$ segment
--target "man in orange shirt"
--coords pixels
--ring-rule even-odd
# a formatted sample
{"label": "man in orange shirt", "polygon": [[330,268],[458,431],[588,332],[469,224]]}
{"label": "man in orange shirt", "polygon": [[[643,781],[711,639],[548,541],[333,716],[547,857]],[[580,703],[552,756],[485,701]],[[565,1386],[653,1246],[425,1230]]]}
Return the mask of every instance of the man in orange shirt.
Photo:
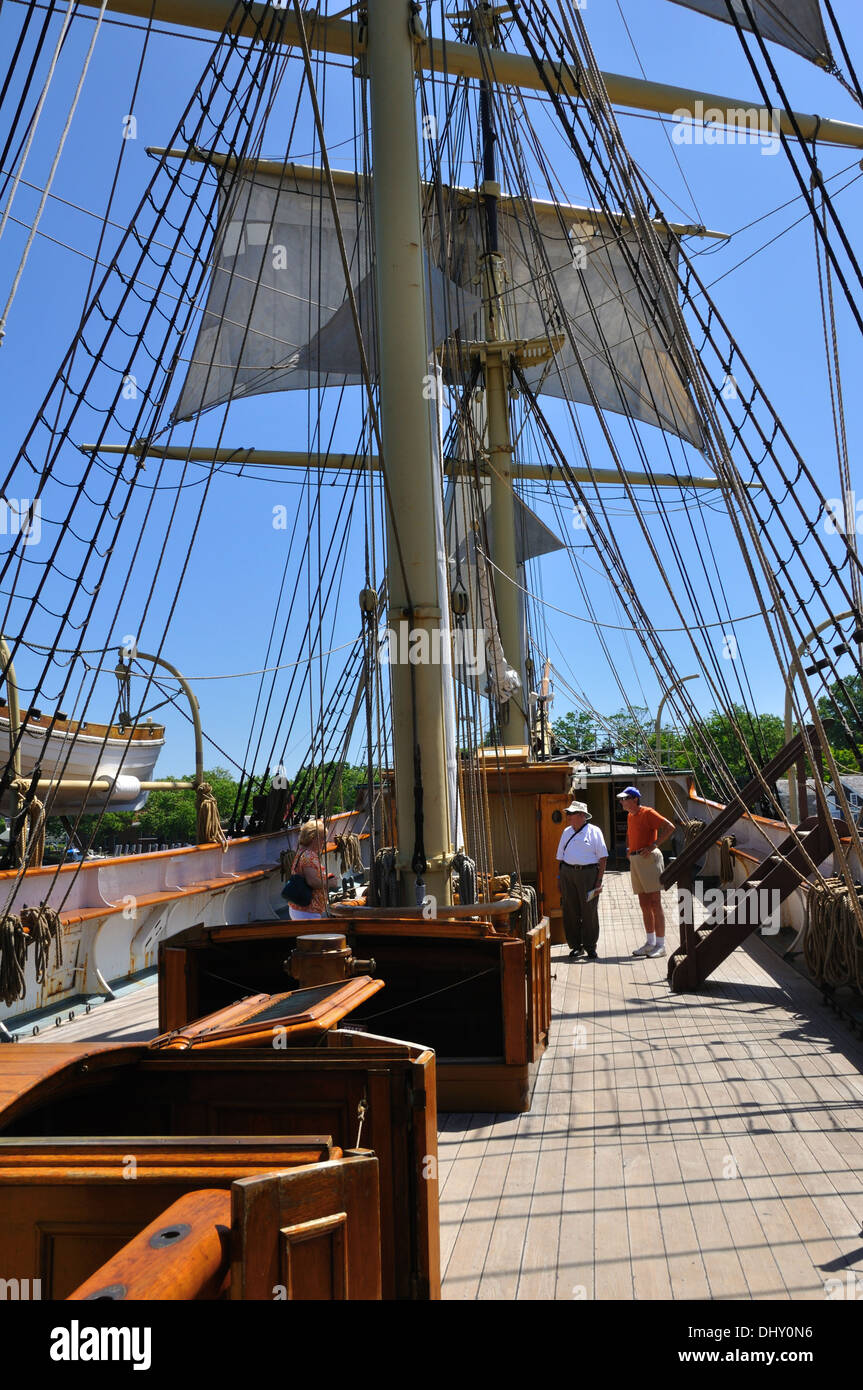
{"label": "man in orange shirt", "polygon": [[660,848],[674,833],[675,825],[650,807],[642,807],[638,789],[630,786],[617,796],[628,813],[627,842],[633,892],[638,896],[647,936],[646,942],[632,953],[636,957],[665,957],[665,921],[662,907],[660,877],[664,864]]}

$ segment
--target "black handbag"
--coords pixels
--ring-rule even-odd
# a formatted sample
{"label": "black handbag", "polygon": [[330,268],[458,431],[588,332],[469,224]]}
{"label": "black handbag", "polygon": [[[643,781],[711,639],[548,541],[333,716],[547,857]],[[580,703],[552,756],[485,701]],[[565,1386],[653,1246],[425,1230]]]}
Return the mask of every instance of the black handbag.
{"label": "black handbag", "polygon": [[310,905],[314,891],[307,883],[304,877],[298,874],[292,874],[288,879],[283,887],[281,896],[290,904],[298,908],[306,908]]}

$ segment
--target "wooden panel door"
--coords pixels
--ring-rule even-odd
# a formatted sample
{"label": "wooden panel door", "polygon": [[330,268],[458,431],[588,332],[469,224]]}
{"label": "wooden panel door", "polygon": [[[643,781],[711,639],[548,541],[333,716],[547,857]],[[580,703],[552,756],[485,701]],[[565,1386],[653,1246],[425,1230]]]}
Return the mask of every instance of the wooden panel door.
{"label": "wooden panel door", "polygon": [[536,795],[538,889],[538,905],[540,916],[549,918],[551,933],[551,941],[556,944],[564,942],[560,891],[557,881],[558,876],[557,849],[566,824],[565,807],[572,801],[569,794],[552,793]]}
{"label": "wooden panel door", "polygon": [[232,1236],[231,1299],[271,1301],[352,1300],[379,1300],[381,1296],[381,1246],[378,1161],[371,1155],[338,1160],[233,1183],[232,1190]]}

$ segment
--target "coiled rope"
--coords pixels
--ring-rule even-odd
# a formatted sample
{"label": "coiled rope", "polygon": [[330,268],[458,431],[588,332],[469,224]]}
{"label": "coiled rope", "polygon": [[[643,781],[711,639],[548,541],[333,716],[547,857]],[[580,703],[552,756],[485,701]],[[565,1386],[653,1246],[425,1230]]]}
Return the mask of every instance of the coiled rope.
{"label": "coiled rope", "polygon": [[537,894],[536,889],[531,885],[515,882],[510,889],[510,896],[520,899],[522,904],[519,910],[513,914],[510,920],[516,933],[526,940],[529,933],[538,925],[539,917]]}
{"label": "coiled rope", "polygon": [[734,883],[735,871],[735,863],[732,848],[735,838],[731,836],[724,836],[720,842],[720,882],[723,887]]}
{"label": "coiled rope", "polygon": [[35,975],[37,983],[41,983],[47,975],[52,942],[54,946],[54,960],[55,968],[62,966],[62,927],[59,912],[42,904],[37,908],[24,907],[20,914],[20,922],[27,935],[27,944],[33,945],[35,952]]}
{"label": "coiled rope", "polygon": [[197,841],[199,845],[219,843],[224,850],[227,846],[227,839],[221,827],[219,808],[211,784],[201,781],[196,790]]}
{"label": "coiled rope", "polygon": [[[45,830],[46,822],[44,806],[34,792],[31,796],[31,783],[27,778],[19,777],[12,780],[11,787],[20,800],[12,834],[10,848],[15,867],[42,868],[45,844]],[[28,843],[31,850],[28,857]]]}
{"label": "coiled rope", "polygon": [[698,820],[686,820],[681,823],[684,831],[684,841],[686,845],[690,844],[705,828],[705,823]]}
{"label": "coiled rope", "polygon": [[383,847],[375,856],[372,877],[372,885],[374,892],[374,905],[382,907],[399,907],[398,882],[396,868],[396,850],[391,847]]}
{"label": "coiled rope", "polygon": [[[843,877],[829,877],[821,884],[810,885],[807,894],[807,903],[803,942],[804,957],[809,971],[817,981],[834,988],[850,985],[863,994],[863,939],[860,934],[851,893]],[[856,885],[857,900],[863,905],[863,886]]]}
{"label": "coiled rope", "polygon": [[457,880],[458,902],[463,905],[474,904],[477,900],[477,874],[476,863],[460,850],[454,857],[452,863],[452,870]]}
{"label": "coiled rope", "polygon": [[5,1005],[9,1006],[24,996],[26,990],[25,973],[27,938],[20,918],[13,914],[6,914],[0,920],[0,995]]}
{"label": "coiled rope", "polygon": [[335,836],[334,841],[339,857],[340,872],[344,875],[363,871],[359,837],[356,833],[347,832],[347,833]]}

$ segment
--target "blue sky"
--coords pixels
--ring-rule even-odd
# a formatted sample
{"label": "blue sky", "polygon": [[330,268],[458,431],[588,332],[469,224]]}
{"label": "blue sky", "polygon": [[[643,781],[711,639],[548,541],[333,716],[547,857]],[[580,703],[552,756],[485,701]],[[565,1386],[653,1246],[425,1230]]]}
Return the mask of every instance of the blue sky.
{"label": "blue sky", "polygon": [[[133,564],[135,514],[123,537],[89,633],[119,641],[134,631],[143,649],[153,650],[174,607],[163,653],[194,678],[255,671],[274,662],[268,646],[279,584],[300,585],[299,613],[318,578],[317,551],[339,527],[346,508],[344,484],[327,487],[308,567],[273,523],[273,509],[283,505],[304,531],[310,497],[301,480],[215,477],[199,520],[195,548],[179,582],[203,490],[203,471],[191,469],[179,498],[180,518],[167,533],[179,473],[166,469],[148,526],[144,551]],[[651,179],[668,217],[735,233],[729,243],[698,243],[699,267],[778,410],[830,498],[838,493],[811,227],[807,219],[763,251],[763,245],[803,215],[801,200],[754,226],[749,226],[798,194],[784,155],[765,156],[757,146],[674,146],[660,121],[623,114],[620,123],[634,157]],[[0,349],[5,444],[18,447],[81,314],[89,261],[95,249],[100,223],[77,208],[103,213],[121,145],[123,118],[133,110],[137,137],[125,141],[112,218],[126,224],[154,167],[144,147],[165,145],[207,57],[206,44],[153,35],[134,107],[130,97],[141,48],[141,31],[107,25],[97,46],[45,213]],[[756,101],[753,79],[732,30],[662,0],[621,0],[638,56],[625,32],[617,0],[589,0],[583,13],[600,65],[614,72],[645,72],[655,79]],[[548,609],[547,620],[569,670],[597,708],[610,712],[621,706],[620,680],[632,701],[656,707],[658,688],[633,638],[608,630],[616,677],[588,624]],[[283,394],[239,403],[230,412],[223,443],[300,450],[310,439],[315,402]],[[196,680],[205,730],[237,763],[243,763],[257,680]],[[44,184],[91,30],[76,21],[24,177],[40,189]],[[796,109],[863,123],[863,113],[833,78],[785,50],[773,50]],[[340,647],[357,632],[357,593],[364,583],[362,528],[357,524],[339,551],[342,599],[325,613],[321,648]],[[324,100],[333,164],[351,168],[354,125],[350,79],[342,69],[329,77]],[[644,559],[636,528],[622,502],[613,501],[618,534],[635,558],[635,579],[657,627],[674,626],[675,616]],[[783,688],[754,625],[741,629],[741,653],[758,708],[780,710]],[[840,304],[839,314],[852,459],[860,428],[860,336]],[[716,514],[713,531],[731,614],[751,612],[751,598],[725,521]],[[568,558],[554,555],[542,563],[543,596],[558,608],[586,617]],[[580,554],[599,620],[625,627],[626,616],[599,569],[595,555]],[[168,708],[168,746],[159,768],[164,773],[191,770],[192,744],[188,722]],[[321,700],[317,673],[284,737],[289,771],[308,744],[308,717]],[[298,65],[288,65],[283,98],[268,127],[262,153],[281,158]],[[4,300],[27,234],[11,221],[0,245],[0,289]],[[848,46],[863,67],[863,16],[852,0],[835,0]],[[823,148],[820,157],[824,175],[859,173],[860,152]],[[836,200],[853,241],[863,213],[863,179]],[[163,573],[143,630],[137,630],[154,559],[167,534]],[[299,162],[311,162],[316,152],[307,110],[288,152]],[[302,658],[301,624],[295,616],[284,638],[281,663]],[[12,215],[29,224],[40,194],[22,185]],[[30,641],[49,640],[57,621],[43,611],[27,626]],[[9,4],[0,17],[0,48],[19,25],[22,6]],[[693,669],[685,636],[669,634],[668,643],[683,673]],[[35,654],[21,654],[17,664],[22,687],[35,680]],[[355,423],[338,426],[335,448],[354,448]],[[81,457],[69,453],[60,472],[66,488],[73,482]],[[59,576],[42,597],[55,612],[64,589]],[[199,442],[212,442],[219,432],[215,414],[200,427]],[[548,407],[566,445],[568,427],[562,409]],[[700,681],[689,688],[704,710],[713,704]],[[114,601],[127,574],[130,588],[115,622]],[[664,446],[654,430],[652,460],[661,467]],[[559,689],[554,713],[564,713],[573,702]],[[104,251],[112,252],[118,232],[109,228]],[[112,685],[103,680],[98,696],[108,702]],[[285,674],[278,679],[279,706],[288,686]],[[539,501],[540,514],[552,525],[553,512]],[[590,441],[597,437],[585,411],[584,426]],[[690,450],[691,472],[704,471]],[[207,763],[225,760],[210,747]],[[41,546],[26,555],[38,566]],[[10,613],[11,632],[21,605]]]}

